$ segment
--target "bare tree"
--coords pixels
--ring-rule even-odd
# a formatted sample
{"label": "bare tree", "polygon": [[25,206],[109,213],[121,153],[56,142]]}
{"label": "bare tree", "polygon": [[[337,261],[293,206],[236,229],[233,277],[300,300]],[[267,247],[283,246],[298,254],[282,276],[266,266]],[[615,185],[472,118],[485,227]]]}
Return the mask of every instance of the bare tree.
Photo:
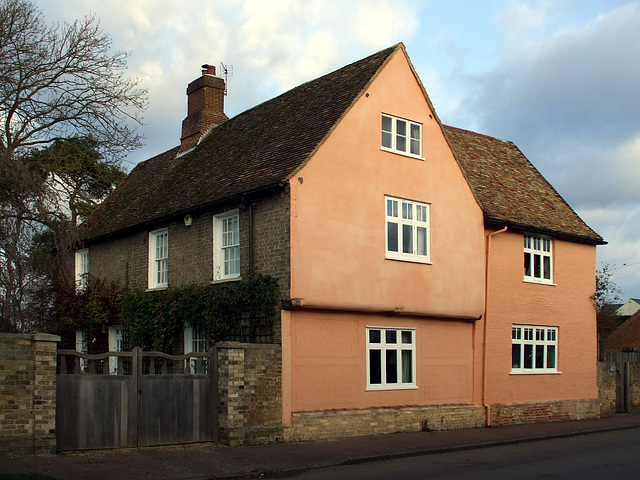
{"label": "bare tree", "polygon": [[615,265],[602,263],[601,268],[596,271],[596,291],[592,298],[596,307],[597,317],[597,328],[599,343],[605,340],[621,323],[621,318],[616,315],[615,311],[616,309],[615,304],[620,301],[620,289],[612,279],[616,269]]}
{"label": "bare tree", "polygon": [[92,138],[103,162],[117,166],[126,153],[140,146],[140,138],[135,128],[141,121],[140,113],[147,105],[147,92],[139,87],[138,80],[125,75],[128,53],[113,50],[111,38],[100,29],[99,22],[93,15],[72,23],[48,24],[36,6],[27,0],[0,0],[0,330],[15,330],[19,282],[25,242],[25,237],[52,225],[58,225],[68,221],[68,212],[59,205],[59,192],[49,177],[28,161],[32,150],[48,146],[61,139],[71,137]]}

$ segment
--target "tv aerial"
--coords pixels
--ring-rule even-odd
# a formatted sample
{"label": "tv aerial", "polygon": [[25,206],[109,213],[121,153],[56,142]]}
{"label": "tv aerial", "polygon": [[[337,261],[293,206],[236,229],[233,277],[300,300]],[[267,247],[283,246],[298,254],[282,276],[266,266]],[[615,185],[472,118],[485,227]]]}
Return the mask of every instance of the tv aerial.
{"label": "tv aerial", "polygon": [[227,95],[227,91],[228,79],[229,77],[233,77],[233,65],[231,65],[225,64],[221,62],[220,65],[221,68],[221,72],[224,76],[225,84],[225,88],[224,95]]}

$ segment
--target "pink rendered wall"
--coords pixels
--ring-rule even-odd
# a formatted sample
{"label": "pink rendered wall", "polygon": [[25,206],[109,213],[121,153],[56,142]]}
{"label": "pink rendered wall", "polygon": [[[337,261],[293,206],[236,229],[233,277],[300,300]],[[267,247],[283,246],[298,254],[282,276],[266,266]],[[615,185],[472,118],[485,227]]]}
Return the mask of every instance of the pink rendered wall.
{"label": "pink rendered wall", "polygon": [[[381,407],[385,406],[471,403],[473,394],[472,350],[473,322],[444,320],[431,320],[350,313],[295,311],[283,313],[283,378],[287,378],[283,385],[283,421],[289,424],[291,412],[351,408]],[[367,391],[366,362],[366,326],[416,328],[416,377],[417,389],[376,391]]]}
{"label": "pink rendered wall", "polygon": [[[482,314],[484,303],[484,256],[483,217],[442,134],[441,130],[402,51],[398,51],[388,64],[312,158],[291,180],[291,297],[301,299],[303,305],[327,308],[385,311],[401,308],[406,312],[446,317],[477,318]],[[385,235],[384,194],[431,203],[431,265],[390,260],[385,260]],[[423,160],[417,159],[380,150],[381,120],[382,112],[423,124]]]}
{"label": "pink rendered wall", "polygon": [[[595,290],[595,267],[596,247],[553,239],[553,275],[555,286],[523,282],[523,234],[506,232],[493,237],[491,248],[490,282],[488,298],[487,372],[486,403],[500,403],[597,398],[596,369],[597,354],[595,309],[590,298]],[[558,374],[511,374],[511,324],[558,326]],[[482,352],[482,334],[484,325],[482,321],[477,323],[476,334],[476,352]],[[482,377],[476,377],[476,402],[481,402],[480,394]],[[481,367],[481,354],[476,359],[476,366]]]}

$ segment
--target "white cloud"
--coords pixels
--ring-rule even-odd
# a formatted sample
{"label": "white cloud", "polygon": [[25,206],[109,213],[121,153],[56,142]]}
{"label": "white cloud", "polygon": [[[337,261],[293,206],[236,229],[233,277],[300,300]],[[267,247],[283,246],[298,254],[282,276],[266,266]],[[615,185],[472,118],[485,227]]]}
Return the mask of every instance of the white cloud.
{"label": "white cloud", "polygon": [[640,4],[633,3],[609,12],[582,26],[566,28],[538,42],[525,44],[502,59],[497,68],[485,75],[472,77],[478,88],[468,92],[466,105],[471,111],[483,132],[514,141],[569,202],[578,209],[595,205],[634,204],[640,200],[640,191],[635,184],[640,175],[640,97],[637,93],[640,77]]}
{"label": "white cloud", "polygon": [[80,18],[92,12],[100,19],[103,30],[112,36],[114,49],[130,51],[129,72],[141,78],[144,87],[149,90],[150,106],[144,117],[147,125],[141,129],[149,146],[129,157],[136,162],[178,144],[181,122],[186,112],[185,86],[199,75],[201,63],[233,64],[234,76],[229,80],[226,113],[232,116],[299,84],[319,76],[402,40],[407,41],[418,28],[416,0],[397,0],[393,4],[380,0],[329,1],[325,0],[248,0],[229,2],[222,0],[135,0],[76,0],[54,1],[36,0],[49,20],[59,21]]}
{"label": "white cloud", "polygon": [[525,32],[542,28],[545,24],[546,18],[546,9],[539,3],[534,7],[525,2],[514,0],[510,0],[505,9],[498,12],[496,16],[496,23],[503,29],[515,35],[520,35]]}

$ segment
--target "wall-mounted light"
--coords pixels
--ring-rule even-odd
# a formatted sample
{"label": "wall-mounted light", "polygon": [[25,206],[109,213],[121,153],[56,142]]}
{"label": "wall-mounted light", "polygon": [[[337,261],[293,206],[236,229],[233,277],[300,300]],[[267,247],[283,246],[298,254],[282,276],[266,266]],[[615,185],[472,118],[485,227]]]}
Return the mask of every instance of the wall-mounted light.
{"label": "wall-mounted light", "polygon": [[190,214],[186,214],[184,218],[184,223],[186,227],[190,227],[192,225],[193,219],[191,215]]}

